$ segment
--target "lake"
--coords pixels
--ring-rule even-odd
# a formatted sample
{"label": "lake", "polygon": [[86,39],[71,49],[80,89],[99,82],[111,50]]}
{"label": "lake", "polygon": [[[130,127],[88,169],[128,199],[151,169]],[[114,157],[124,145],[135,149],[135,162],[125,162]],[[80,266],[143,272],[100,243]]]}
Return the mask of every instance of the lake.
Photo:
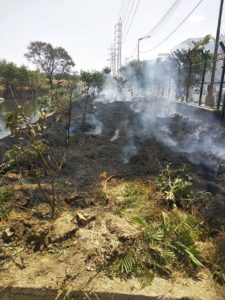
{"label": "lake", "polygon": [[[6,128],[6,118],[8,113],[15,112],[16,108],[15,104],[13,100],[6,100],[2,103],[0,103],[0,139],[1,139],[11,134],[10,129]],[[24,112],[26,116],[30,118],[32,122],[34,122],[38,120],[38,112],[37,114],[38,109],[36,100],[32,99],[17,99],[18,104],[22,107]]]}

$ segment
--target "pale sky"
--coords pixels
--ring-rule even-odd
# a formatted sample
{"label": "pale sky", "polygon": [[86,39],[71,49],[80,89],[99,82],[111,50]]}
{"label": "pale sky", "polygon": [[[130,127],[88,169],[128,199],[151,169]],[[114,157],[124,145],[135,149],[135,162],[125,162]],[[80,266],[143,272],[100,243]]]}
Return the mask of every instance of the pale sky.
{"label": "pale sky", "polygon": [[[121,0],[0,0],[1,13],[0,22],[0,59],[4,59],[20,64],[28,64],[24,54],[29,42],[38,40],[51,43],[55,46],[59,46],[64,47],[73,58],[75,62],[77,71],[84,70],[100,70],[107,65],[107,58],[109,58],[109,48],[113,39],[114,26],[118,19],[121,4]],[[198,8],[179,30],[167,41],[155,50],[141,55],[141,59],[149,59],[156,56],[157,53],[167,52],[176,45],[185,40],[194,37],[200,37],[210,33],[215,36],[217,23],[220,0],[204,0]],[[137,55],[134,51],[137,39],[143,36],[153,28],[174,2],[174,0],[141,0],[126,41],[122,51],[122,61],[124,62],[126,57],[131,57],[132,54]],[[180,3],[173,14],[161,28],[150,38],[141,42],[141,50],[146,51],[156,45],[168,35],[200,0],[180,0]],[[225,23],[223,20],[222,25],[222,33],[225,32]],[[139,1],[134,0],[134,6]]]}

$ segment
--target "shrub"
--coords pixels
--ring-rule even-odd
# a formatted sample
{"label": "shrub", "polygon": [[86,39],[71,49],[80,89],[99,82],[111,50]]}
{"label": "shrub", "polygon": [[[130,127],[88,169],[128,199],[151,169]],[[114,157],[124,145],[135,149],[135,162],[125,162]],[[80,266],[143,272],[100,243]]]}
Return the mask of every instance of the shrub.
{"label": "shrub", "polygon": [[161,221],[158,223],[149,224],[146,219],[139,216],[133,219],[134,222],[140,225],[143,236],[137,244],[133,246],[133,249],[128,251],[114,262],[112,269],[115,274],[121,277],[125,276],[125,277],[133,275],[143,280],[144,284],[151,284],[154,274],[158,274],[164,276],[169,276],[175,269],[180,270],[181,265],[186,272],[193,271],[195,268],[204,267],[200,260],[200,255],[196,243],[200,239],[201,231],[198,221],[191,215],[178,212],[171,212],[169,213],[163,213],[162,216]]}

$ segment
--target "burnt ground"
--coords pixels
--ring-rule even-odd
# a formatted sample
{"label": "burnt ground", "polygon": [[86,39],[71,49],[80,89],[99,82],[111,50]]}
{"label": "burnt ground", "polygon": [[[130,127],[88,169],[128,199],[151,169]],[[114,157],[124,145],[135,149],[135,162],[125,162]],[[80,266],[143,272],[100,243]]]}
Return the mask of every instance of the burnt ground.
{"label": "burnt ground", "polygon": [[[13,211],[10,219],[0,223],[0,233],[10,226],[13,231],[12,238],[6,243],[0,242],[0,257],[4,262],[0,268],[1,286],[21,286],[64,289],[69,287],[73,289],[133,293],[141,293],[151,295],[164,295],[174,299],[187,296],[194,300],[196,295],[199,299],[224,299],[217,292],[217,288],[204,272],[202,279],[197,281],[185,278],[176,278],[175,282],[159,278],[155,279],[153,286],[140,291],[140,287],[136,279],[131,279],[125,282],[117,278],[111,279],[105,276],[102,272],[96,271],[96,267],[104,265],[106,257],[111,257],[120,254],[121,243],[125,241],[130,248],[135,238],[136,230],[134,226],[122,218],[112,213],[107,207],[107,199],[104,199],[106,206],[98,206],[95,202],[98,198],[96,192],[102,183],[112,179],[110,185],[121,183],[131,180],[141,180],[147,184],[151,178],[158,176],[162,169],[171,163],[171,168],[178,169],[186,165],[189,175],[193,178],[194,188],[198,190],[205,190],[213,193],[209,204],[202,211],[206,221],[216,232],[224,224],[225,214],[225,189],[224,184],[225,174],[222,169],[217,175],[214,169],[202,163],[198,164],[191,163],[186,153],[180,153],[162,143],[152,133],[141,135],[140,114],[131,109],[129,102],[96,103],[96,112],[92,112],[93,107],[89,105],[87,119],[89,123],[88,130],[83,134],[80,129],[83,107],[82,103],[78,101],[73,106],[71,126],[72,130],[69,148],[65,148],[65,133],[66,123],[62,115],[49,118],[49,126],[44,135],[55,155],[62,158],[66,152],[66,161],[57,178],[58,198],[58,216],[56,220],[50,221],[44,203],[38,207],[39,214],[35,213],[23,198],[22,204],[26,203],[24,210]],[[25,199],[29,199],[34,191],[34,179],[26,178],[16,189]],[[13,143],[13,138],[9,137],[1,141],[1,156]],[[176,117],[171,120],[175,135],[184,120]],[[48,186],[48,178],[43,178],[43,182]],[[196,157],[203,154],[197,152]]]}
{"label": "burnt ground", "polygon": [[[74,104],[71,125],[76,127],[77,131],[72,134],[69,150],[68,159],[65,166],[61,172],[60,176],[64,181],[65,177],[70,182],[77,193],[92,196],[92,192],[98,184],[100,174],[105,172],[110,176],[129,179],[136,178],[140,178],[145,179],[152,176],[157,176],[161,170],[170,164],[172,168],[177,169],[181,168],[186,165],[188,174],[193,178],[194,187],[198,190],[204,190],[209,192],[213,195],[211,203],[205,212],[206,219],[213,225],[220,225],[224,223],[225,217],[225,170],[223,164],[217,173],[217,160],[203,152],[197,151],[191,154],[179,151],[167,146],[156,138],[151,132],[151,128],[149,128],[149,134],[142,134],[141,115],[130,108],[130,102],[115,102],[106,104],[100,103],[95,103],[96,107],[95,117],[102,123],[101,134],[95,132],[96,124],[85,134],[81,133],[79,129],[83,107],[80,102]],[[187,143],[193,143],[192,137],[190,133],[190,122],[186,122],[186,117],[181,118],[175,114],[174,116],[167,116],[172,134],[175,138],[184,140]],[[46,138],[57,151],[64,147],[65,141],[64,135],[65,129],[57,123],[56,128],[50,129],[48,134],[46,134]],[[160,127],[165,124],[165,119],[160,119],[156,127],[160,132]],[[87,121],[93,117],[92,111],[92,107],[88,107]],[[118,131],[118,136],[115,140],[111,140]],[[199,126],[199,123],[193,124],[192,122],[192,126]],[[57,134],[52,133],[52,130],[56,130]],[[214,162],[209,165],[210,161]]]}

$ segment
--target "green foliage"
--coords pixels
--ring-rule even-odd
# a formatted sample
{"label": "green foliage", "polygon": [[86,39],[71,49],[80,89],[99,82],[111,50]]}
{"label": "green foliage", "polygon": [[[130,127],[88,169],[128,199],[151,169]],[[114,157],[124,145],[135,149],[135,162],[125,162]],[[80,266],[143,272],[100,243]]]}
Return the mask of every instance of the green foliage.
{"label": "green foliage", "polygon": [[[169,253],[173,252],[173,257],[176,258],[185,263],[190,263],[197,266],[203,266],[199,260],[199,254],[195,242],[199,240],[201,232],[200,227],[197,221],[193,216],[176,212],[171,212],[170,214],[162,213],[162,222],[154,226],[146,223],[142,225],[144,229],[145,234],[148,239],[150,247],[156,245],[162,249]],[[138,223],[141,224],[139,219]],[[135,221],[137,222],[137,218]]]}
{"label": "green foliage", "polygon": [[224,285],[225,283],[225,246],[224,248],[225,242],[225,231],[223,230],[218,236],[215,240],[214,243],[216,249],[217,259],[216,263],[213,266],[213,279],[218,283],[222,285]]}
{"label": "green foliage", "polygon": [[100,189],[97,191],[96,199],[103,205],[104,205],[108,204],[109,200],[109,199],[106,192]]}
{"label": "green foliage", "polygon": [[51,105],[52,107],[57,108],[61,107],[61,106],[65,105],[65,103],[69,101],[70,94],[69,90],[65,87],[59,87],[52,89],[50,93]]}
{"label": "green foliage", "polygon": [[138,201],[142,195],[142,193],[138,187],[134,184],[130,183],[132,184],[127,184],[122,194],[123,198],[122,207],[125,208],[133,207]]}
{"label": "green foliage", "polygon": [[[181,62],[182,66],[182,79],[184,86],[191,85],[198,83],[201,77],[201,75],[203,71],[203,58],[202,51],[204,50],[204,46],[205,46],[209,43],[212,38],[212,36],[207,34],[204,38],[197,42],[191,42],[193,43],[193,47],[192,49],[184,50],[186,49],[177,50],[174,52],[174,56]],[[193,65],[192,72],[192,76],[190,82],[187,81],[187,75],[189,71],[189,67],[190,63],[188,59],[188,56],[191,60]],[[207,64],[207,70],[211,70],[211,64]],[[208,54],[208,58],[210,59],[212,58],[212,54]],[[196,63],[197,67],[193,67]]]}
{"label": "green foliage", "polygon": [[54,47],[49,43],[37,41],[33,42],[32,41],[28,47],[28,50],[25,56],[28,60],[34,64],[44,72],[49,80],[50,85],[52,86],[54,77],[57,76],[58,79],[67,76],[71,72],[71,68],[75,66],[73,60],[64,48],[60,47]]}
{"label": "green foliage", "polygon": [[160,191],[164,193],[166,201],[168,201],[169,205],[175,208],[178,206],[182,206],[183,202],[187,199],[190,194],[192,185],[191,178],[187,176],[182,174],[182,175],[177,172],[172,172],[169,166],[167,166],[162,172],[157,181]]}
{"label": "green foliage", "polygon": [[143,236],[138,243],[134,245],[132,250],[128,250],[125,255],[123,255],[117,259],[113,265],[114,274],[123,277],[135,276],[142,279],[150,284],[155,274],[158,274],[162,276],[169,276],[176,268],[179,272],[181,268],[187,272],[192,271],[196,268],[203,267],[203,265],[200,260],[200,256],[196,242],[200,240],[201,231],[199,223],[192,215],[176,212],[171,212],[167,214],[162,212],[162,217],[159,222],[149,224],[145,218],[138,216],[132,219],[134,222],[139,225]]}
{"label": "green foliage", "polygon": [[134,251],[128,251],[126,254],[116,260],[113,266],[112,271],[114,275],[124,278],[134,276],[138,278],[139,278],[143,288],[148,285],[151,285],[154,278],[153,274],[146,266]]}
{"label": "green foliage", "polygon": [[7,62],[6,60],[0,60],[0,83],[7,89],[8,89],[10,85],[12,88],[21,87],[27,87],[30,89],[38,88],[39,87],[45,83],[45,75],[38,71],[29,71],[27,67],[23,65],[19,67],[15,64],[11,62]]}
{"label": "green foliage", "polygon": [[104,83],[105,79],[104,73],[102,72],[94,71],[90,72],[86,71],[82,71],[81,70],[80,79],[85,85],[85,89],[88,90],[92,87],[93,88],[95,89],[96,87],[99,91],[101,89]]}
{"label": "green foliage", "polygon": [[18,134],[20,132],[24,125],[23,119],[22,118],[18,112],[15,112],[7,114],[6,119],[6,128],[8,128],[10,129],[12,134]]}
{"label": "green foliage", "polygon": [[48,151],[48,147],[47,146],[43,141],[39,140],[31,144],[25,145],[15,145],[5,153],[5,157],[4,160],[8,167],[8,169],[21,168],[28,168],[32,169],[32,166],[39,163],[38,162],[42,156],[47,155]]}
{"label": "green foliage", "polygon": [[10,212],[9,208],[7,206],[8,203],[11,199],[13,195],[13,194],[12,190],[9,190],[9,189],[5,187],[1,187],[0,190],[0,218],[3,218],[8,216]]}
{"label": "green foliage", "polygon": [[0,83],[4,85],[7,89],[9,85],[13,87],[16,86],[17,68],[17,67],[14,63],[8,62],[5,60],[1,60],[0,63]]}
{"label": "green foliage", "polygon": [[169,206],[173,208],[179,208],[192,209],[194,204],[196,204],[204,199],[205,201],[210,197],[210,193],[204,192],[206,191],[201,191],[194,193],[191,188],[192,188],[192,181],[191,177],[185,174],[185,170],[172,171],[169,165],[164,169],[160,175],[157,180],[157,184],[161,192],[165,195],[165,199]]}
{"label": "green foliage", "polygon": [[[193,64],[197,64],[202,63],[203,59],[202,58],[202,50],[204,50],[204,46],[205,46],[209,43],[212,38],[212,36],[210,35],[206,35],[204,38],[196,42],[193,41],[193,48],[188,50],[181,49],[183,50],[180,51],[178,50],[174,52],[174,55],[178,58],[180,62],[184,64],[184,66],[188,66],[189,64],[189,62],[187,56],[188,55],[192,61]],[[199,66],[197,71],[199,75],[200,73],[201,75],[202,70],[201,66]]]}
{"label": "green foliage", "polygon": [[30,90],[37,88],[39,88],[44,85],[46,84],[46,75],[37,70],[35,71],[30,71],[29,69],[28,74],[28,81],[27,85]]}
{"label": "green foliage", "polygon": [[49,96],[40,96],[42,97],[38,97],[37,100],[37,104],[40,110],[43,111],[41,110],[46,110],[50,105],[51,104],[51,100]]}
{"label": "green foliage", "polygon": [[40,131],[46,128],[47,118],[47,112],[51,106],[51,98],[48,96],[42,96],[37,98],[37,104],[39,108],[39,119],[38,124],[39,124],[41,129]]}

